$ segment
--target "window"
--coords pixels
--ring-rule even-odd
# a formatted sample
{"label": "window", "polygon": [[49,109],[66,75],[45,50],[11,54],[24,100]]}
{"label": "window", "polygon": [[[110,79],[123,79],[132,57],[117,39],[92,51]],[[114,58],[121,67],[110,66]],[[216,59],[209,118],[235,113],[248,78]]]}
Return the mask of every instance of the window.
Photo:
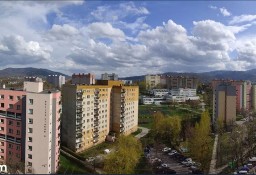
{"label": "window", "polygon": [[32,137],[28,137],[28,141],[31,142],[32,142]]}
{"label": "window", "polygon": [[9,125],[13,125],[13,121],[9,121]]}
{"label": "window", "polygon": [[28,154],[28,158],[31,159],[32,159],[32,155],[30,154]]}
{"label": "window", "polygon": [[1,142],[1,146],[4,146],[4,142]]}
{"label": "window", "polygon": [[9,95],[9,99],[12,100],[13,100],[13,96]]}
{"label": "window", "polygon": [[0,131],[4,131],[4,127],[0,127]]}
{"label": "window", "polygon": [[33,99],[29,99],[29,104],[32,105],[33,105]]}
{"label": "window", "polygon": [[33,129],[32,128],[28,128],[28,133],[32,133],[33,131]]}
{"label": "window", "polygon": [[12,109],[13,109],[13,104],[9,104],[9,108]]}
{"label": "window", "polygon": [[17,126],[19,127],[20,126],[20,122],[17,122]]}
{"label": "window", "polygon": [[9,151],[9,155],[12,155],[12,153],[13,152]]}
{"label": "window", "polygon": [[19,105],[17,105],[17,110],[20,110],[21,108],[21,106]]}
{"label": "window", "polygon": [[29,124],[33,124],[33,119],[29,118],[28,121]]}
{"label": "window", "polygon": [[28,114],[33,114],[33,109],[29,109],[28,112]]}
{"label": "window", "polygon": [[9,148],[13,148],[13,145],[9,143]]}
{"label": "window", "polygon": [[4,108],[4,103],[1,103],[1,107]]}
{"label": "window", "polygon": [[28,146],[28,150],[31,151],[32,151],[32,146]]}
{"label": "window", "polygon": [[19,96],[17,96],[17,100],[20,100],[22,98]]}
{"label": "window", "polygon": [[20,135],[20,130],[17,130],[16,135]]}
{"label": "window", "polygon": [[0,121],[3,125],[4,123],[4,119],[1,119]]}
{"label": "window", "polygon": [[16,156],[18,158],[20,158],[20,154],[17,153]]}
{"label": "window", "polygon": [[28,162],[28,166],[32,166],[32,162]]}
{"label": "window", "polygon": [[12,134],[13,133],[13,129],[9,129],[8,132]]}
{"label": "window", "polygon": [[18,144],[16,147],[16,150],[20,150],[20,146]]}
{"label": "window", "polygon": [[0,98],[3,99],[4,99],[4,95],[0,95]]}

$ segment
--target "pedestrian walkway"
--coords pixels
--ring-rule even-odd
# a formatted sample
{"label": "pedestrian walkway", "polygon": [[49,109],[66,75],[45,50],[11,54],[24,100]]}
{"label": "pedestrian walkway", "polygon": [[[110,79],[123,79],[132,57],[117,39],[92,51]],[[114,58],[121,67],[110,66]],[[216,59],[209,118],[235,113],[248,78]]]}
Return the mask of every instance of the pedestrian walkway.
{"label": "pedestrian walkway", "polygon": [[150,129],[143,127],[137,127],[142,130],[141,133],[139,133],[138,135],[134,136],[139,139],[143,137],[148,134],[148,133]]}
{"label": "pedestrian walkway", "polygon": [[216,169],[217,157],[217,152],[218,138],[218,134],[216,134],[215,137],[214,145],[213,148],[212,157],[210,165],[209,174],[216,174],[218,173]]}

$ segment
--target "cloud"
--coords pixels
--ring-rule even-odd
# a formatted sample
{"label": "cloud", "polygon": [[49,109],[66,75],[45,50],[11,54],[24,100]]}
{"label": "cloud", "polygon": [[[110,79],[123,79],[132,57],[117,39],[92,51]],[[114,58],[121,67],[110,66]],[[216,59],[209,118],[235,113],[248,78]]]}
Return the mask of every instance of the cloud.
{"label": "cloud", "polygon": [[214,9],[214,10],[218,8],[215,6],[210,5],[209,8]]}
{"label": "cloud", "polygon": [[238,16],[234,16],[230,22],[228,23],[231,24],[240,24],[241,23],[254,21],[256,19],[256,15],[242,15]]}
{"label": "cloud", "polygon": [[9,36],[3,38],[0,45],[3,47],[0,47],[5,49],[1,49],[0,54],[2,58],[1,63],[4,64],[28,64],[38,62],[46,61],[50,61],[51,57],[51,52],[52,50],[50,48],[41,46],[38,42],[34,41],[25,41],[23,37],[21,36]]}
{"label": "cloud", "polygon": [[223,7],[219,9],[222,15],[226,17],[227,16],[231,16],[231,13],[224,7]]}
{"label": "cloud", "polygon": [[125,35],[123,31],[117,28],[114,28],[110,23],[94,22],[96,23],[92,23],[85,28],[83,29],[86,31],[83,31],[87,33],[93,38],[106,38],[104,37],[114,40],[123,40],[125,39]]}
{"label": "cloud", "polygon": [[149,13],[149,11],[144,7],[136,7],[134,3],[135,2],[124,2],[126,3],[122,3],[116,6],[101,6],[97,7],[97,9],[91,12],[91,15],[97,20],[105,22],[111,22],[121,20],[127,17],[128,16],[133,16],[148,15]]}
{"label": "cloud", "polygon": [[70,24],[65,24],[61,26],[61,25],[54,24],[47,34],[47,37],[52,38],[50,39],[64,40],[70,37],[72,37],[79,34],[79,30],[74,27],[69,25]]}

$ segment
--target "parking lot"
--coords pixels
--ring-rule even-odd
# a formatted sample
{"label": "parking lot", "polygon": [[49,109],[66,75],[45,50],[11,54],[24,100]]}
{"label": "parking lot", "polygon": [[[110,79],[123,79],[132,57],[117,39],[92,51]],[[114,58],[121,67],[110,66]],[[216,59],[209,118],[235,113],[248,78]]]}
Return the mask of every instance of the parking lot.
{"label": "parking lot", "polygon": [[[147,155],[148,159],[152,166],[152,167],[156,167],[155,163],[159,158],[159,162],[161,159],[161,163],[158,164],[158,167],[163,166],[163,164],[166,164],[167,168],[175,171],[172,171],[172,173],[163,173],[166,174],[175,174],[175,172],[178,174],[191,174],[190,166],[182,165],[181,162],[183,162],[179,159],[177,159],[177,156],[169,156],[167,152],[163,152],[162,150],[164,147],[163,145],[156,150],[155,148],[151,148],[149,154]],[[180,155],[178,152],[176,155]]]}

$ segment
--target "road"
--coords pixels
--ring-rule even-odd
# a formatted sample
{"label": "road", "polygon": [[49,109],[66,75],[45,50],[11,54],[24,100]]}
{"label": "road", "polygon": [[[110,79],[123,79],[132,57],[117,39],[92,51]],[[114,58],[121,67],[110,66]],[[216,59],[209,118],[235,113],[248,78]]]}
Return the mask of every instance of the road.
{"label": "road", "polygon": [[135,137],[139,139],[143,137],[148,134],[148,133],[150,129],[143,127],[137,127],[142,130],[142,132],[135,136]]}

